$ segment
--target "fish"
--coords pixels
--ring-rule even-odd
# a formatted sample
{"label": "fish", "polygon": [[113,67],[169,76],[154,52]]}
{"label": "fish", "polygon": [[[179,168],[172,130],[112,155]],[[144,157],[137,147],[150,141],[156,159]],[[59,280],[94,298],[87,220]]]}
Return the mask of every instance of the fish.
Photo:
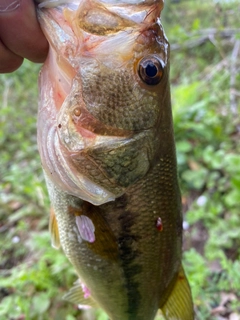
{"label": "fish", "polygon": [[53,248],[61,248],[75,269],[79,279],[63,298],[82,307],[100,307],[106,312],[111,320],[154,320],[159,309],[167,320],[194,320],[194,313],[190,287],[182,265],[182,220],[181,197],[178,181],[169,78],[170,58],[170,46],[164,31],[160,17],[163,7],[163,0],[61,0],[43,1],[39,0],[38,17],[50,47],[48,57],[40,72],[39,81],[38,146],[51,204],[50,222],[49,226]]}

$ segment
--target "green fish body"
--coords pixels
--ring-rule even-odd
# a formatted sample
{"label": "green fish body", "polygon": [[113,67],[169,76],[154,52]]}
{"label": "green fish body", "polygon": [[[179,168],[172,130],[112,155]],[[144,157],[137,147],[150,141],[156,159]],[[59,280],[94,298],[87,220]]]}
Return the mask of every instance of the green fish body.
{"label": "green fish body", "polygon": [[80,279],[64,298],[80,305],[98,306],[104,309],[112,320],[153,320],[160,308],[167,320],[194,320],[190,288],[181,264],[182,230],[181,199],[178,183],[169,84],[169,46],[159,18],[163,5],[162,1],[145,0],[102,1],[82,0],[74,2],[44,2],[40,4],[39,19],[50,45],[49,56],[42,69],[39,82],[40,94],[38,125],[38,143],[52,207],[50,225],[53,247],[61,247],[75,269]]}

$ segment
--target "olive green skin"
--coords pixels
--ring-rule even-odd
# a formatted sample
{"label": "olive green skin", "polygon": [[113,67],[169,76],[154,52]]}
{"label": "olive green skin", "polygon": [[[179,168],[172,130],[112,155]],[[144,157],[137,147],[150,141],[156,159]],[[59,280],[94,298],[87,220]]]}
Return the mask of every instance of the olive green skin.
{"label": "olive green skin", "polygon": [[[85,242],[79,243],[74,215],[69,214],[69,207],[82,211],[83,203],[76,198],[60,191],[53,185],[49,186],[52,204],[56,212],[62,246],[65,253],[90,291],[92,296],[113,320],[135,320],[154,319],[156,312],[166,300],[178,272],[181,261],[181,236],[182,224],[179,191],[176,178],[176,167],[173,149],[167,137],[164,141],[165,147],[154,167],[150,169],[146,177],[129,187],[126,193],[114,201],[97,207],[90,205],[83,213],[91,218],[97,230],[95,243],[91,244]],[[158,216],[162,219],[163,230],[159,231],[156,225]]]}
{"label": "olive green skin", "polygon": [[[71,48],[72,42],[68,42],[70,31],[63,23],[62,27],[67,35],[62,43],[53,19],[59,19],[59,13],[51,9],[39,13],[43,29],[50,42],[50,56],[42,70],[40,78],[40,102],[38,126],[38,134],[39,148],[52,206],[56,215],[61,245],[66,255],[89,290],[93,299],[104,309],[112,320],[153,320],[158,310],[167,300],[176,281],[181,264],[182,228],[181,201],[178,183],[170,97],[169,76],[169,46],[158,18],[162,7],[155,4],[148,5],[148,14],[140,25],[117,17],[101,5],[88,9],[100,15],[104,9],[122,29],[126,25],[125,42],[130,37],[129,48],[124,48],[124,54],[118,40],[109,48],[109,41],[113,39],[114,29],[107,32],[89,27],[85,16],[81,16],[82,8],[78,11],[78,29],[73,25],[74,40],[79,39],[78,46]],[[160,82],[154,85],[148,85],[138,76],[138,61],[147,56],[155,56],[163,62],[163,73]],[[91,243],[81,239],[76,222],[77,215],[87,216],[95,225],[95,241]],[[90,34],[95,42],[98,30],[101,37],[106,36],[106,51],[102,38],[99,51],[84,38],[83,29]],[[116,37],[120,37],[119,28],[115,28]],[[73,13],[69,11],[65,16],[66,21]],[[65,92],[64,100],[56,100]],[[64,85],[59,90],[59,82]],[[64,67],[66,76],[62,77]],[[76,54],[76,47],[80,48]],[[88,190],[93,190],[94,195]]]}

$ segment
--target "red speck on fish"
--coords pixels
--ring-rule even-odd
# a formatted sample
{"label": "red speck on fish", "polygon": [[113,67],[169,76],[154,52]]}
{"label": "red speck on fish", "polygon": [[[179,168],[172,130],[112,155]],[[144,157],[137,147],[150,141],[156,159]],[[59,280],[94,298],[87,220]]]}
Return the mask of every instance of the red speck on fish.
{"label": "red speck on fish", "polygon": [[156,226],[157,230],[161,232],[163,229],[163,227],[162,220],[159,216],[156,221]]}

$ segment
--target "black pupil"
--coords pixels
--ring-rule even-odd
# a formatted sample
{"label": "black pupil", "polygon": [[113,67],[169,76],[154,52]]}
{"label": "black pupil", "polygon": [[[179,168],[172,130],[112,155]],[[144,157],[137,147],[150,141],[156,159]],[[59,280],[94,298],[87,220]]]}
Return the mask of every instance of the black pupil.
{"label": "black pupil", "polygon": [[158,71],[156,66],[151,62],[148,62],[148,63],[145,70],[147,76],[153,78],[151,77],[155,77],[156,76]]}

